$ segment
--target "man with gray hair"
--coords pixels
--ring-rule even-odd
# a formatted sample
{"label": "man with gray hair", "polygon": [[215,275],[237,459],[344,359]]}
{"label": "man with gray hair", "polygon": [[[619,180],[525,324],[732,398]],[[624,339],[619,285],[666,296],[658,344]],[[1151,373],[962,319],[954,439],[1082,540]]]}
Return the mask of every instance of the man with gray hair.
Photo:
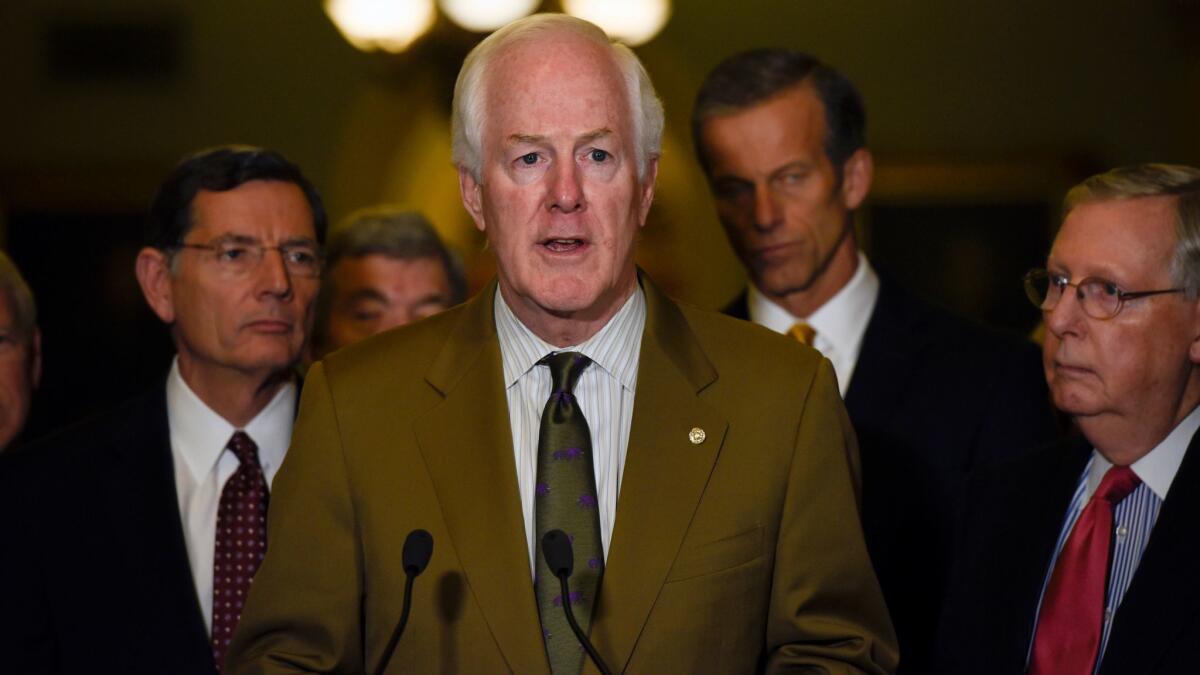
{"label": "man with gray hair", "polygon": [[[256,579],[228,666],[235,673],[359,672],[576,674],[591,669],[573,629],[590,638],[594,658],[623,673],[890,672],[896,661],[894,638],[858,525],[857,450],[829,363],[793,342],[728,317],[678,305],[663,296],[634,263],[634,243],[653,199],[664,116],[649,79],[634,54],[588,22],[562,15],[540,14],[494,32],[468,55],[454,91],[454,150],[463,202],[496,256],[498,280],[463,306],[332,354],[309,371],[293,446],[273,496],[269,553]],[[421,529],[437,543],[431,559],[415,560],[404,536]],[[428,565],[408,603],[405,567],[416,572]]]}
{"label": "man with gray hair", "polygon": [[0,252],[0,452],[11,446],[21,433],[29,416],[33,393],[40,381],[41,365],[40,332],[37,325],[36,307],[33,295],[17,267],[5,253]]}
{"label": "man with gray hair", "polygon": [[1027,295],[1042,311],[1047,329],[1042,363],[1055,405],[1074,420],[1083,437],[977,473],[972,479],[960,555],[942,623],[939,672],[979,675],[1008,673],[1129,675],[1195,672],[1199,629],[1200,578],[1194,569],[1200,556],[1200,170],[1182,166],[1149,164],[1118,169],[1087,179],[1067,193],[1063,221],[1044,268],[1031,271],[1025,278]]}
{"label": "man with gray hair", "polygon": [[334,229],[326,247],[325,274],[318,301],[313,341],[313,353],[318,359],[330,352],[380,332],[433,315],[463,301],[466,294],[466,281],[460,259],[445,246],[435,229],[421,213],[388,206],[362,208],[348,216],[344,224]]}

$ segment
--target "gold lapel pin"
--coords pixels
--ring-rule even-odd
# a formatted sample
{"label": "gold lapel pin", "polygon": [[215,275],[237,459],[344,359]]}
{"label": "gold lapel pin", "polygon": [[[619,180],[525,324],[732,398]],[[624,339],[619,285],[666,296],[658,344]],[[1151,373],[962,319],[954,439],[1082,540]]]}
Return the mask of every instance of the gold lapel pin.
{"label": "gold lapel pin", "polygon": [[701,428],[697,427],[693,427],[688,434],[689,441],[694,445],[698,445],[704,442],[706,438],[706,432]]}

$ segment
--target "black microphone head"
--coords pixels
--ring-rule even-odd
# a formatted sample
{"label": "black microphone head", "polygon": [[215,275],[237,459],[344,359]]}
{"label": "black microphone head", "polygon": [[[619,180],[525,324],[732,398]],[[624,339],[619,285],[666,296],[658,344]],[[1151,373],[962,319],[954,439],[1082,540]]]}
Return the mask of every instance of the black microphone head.
{"label": "black microphone head", "polygon": [[543,556],[551,572],[557,577],[570,577],[573,572],[573,548],[569,537],[562,530],[552,529],[545,534],[542,541]]}
{"label": "black microphone head", "polygon": [[432,555],[433,543],[432,535],[424,529],[415,529],[409,533],[404,544],[402,556],[405,573],[415,576],[420,575],[426,567]]}

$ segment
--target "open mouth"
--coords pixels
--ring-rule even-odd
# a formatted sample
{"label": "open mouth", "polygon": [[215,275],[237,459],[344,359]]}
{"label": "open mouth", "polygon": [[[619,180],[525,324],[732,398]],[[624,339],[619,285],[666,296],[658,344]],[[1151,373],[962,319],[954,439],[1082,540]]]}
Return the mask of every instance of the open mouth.
{"label": "open mouth", "polygon": [[585,241],[581,239],[565,238],[546,239],[541,245],[548,250],[555,253],[568,253],[576,251],[585,246]]}

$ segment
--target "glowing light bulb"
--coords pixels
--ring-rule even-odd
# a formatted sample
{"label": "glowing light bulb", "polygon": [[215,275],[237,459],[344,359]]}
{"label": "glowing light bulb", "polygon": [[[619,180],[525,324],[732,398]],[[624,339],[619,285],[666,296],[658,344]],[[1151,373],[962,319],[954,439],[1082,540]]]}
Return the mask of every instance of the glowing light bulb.
{"label": "glowing light bulb", "polygon": [[643,44],[658,34],[665,25],[670,15],[670,0],[562,0],[564,11],[570,14],[594,23],[603,29],[611,36],[631,46]]}
{"label": "glowing light bulb", "polygon": [[402,52],[418,38],[430,29],[436,16],[434,0],[325,0],[325,10],[335,25],[347,40],[357,48],[364,51],[383,50],[395,53]]}
{"label": "glowing light bulb", "polygon": [[510,22],[528,15],[540,4],[540,0],[439,0],[440,7],[450,19],[463,28],[475,32],[489,32],[501,27]]}

